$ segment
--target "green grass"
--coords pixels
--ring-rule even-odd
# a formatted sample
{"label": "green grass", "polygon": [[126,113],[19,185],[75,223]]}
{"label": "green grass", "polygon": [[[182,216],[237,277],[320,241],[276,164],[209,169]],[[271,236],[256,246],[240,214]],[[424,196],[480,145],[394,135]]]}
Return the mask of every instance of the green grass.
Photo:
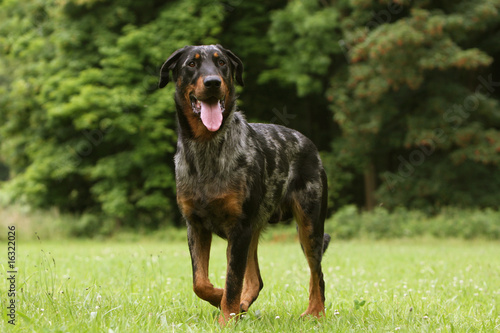
{"label": "green grass", "polygon": [[[298,318],[307,306],[308,269],[299,245],[294,242],[262,241],[259,252],[264,288],[246,316],[227,331],[262,332],[356,332],[360,331],[379,332],[491,332],[500,331],[500,243],[478,241],[417,239],[409,240],[333,242],[324,259],[327,317],[321,320]],[[196,297],[191,288],[191,266],[186,242],[167,243],[156,240],[128,241],[41,241],[20,241],[17,245],[17,324],[14,328],[6,322],[5,313],[0,325],[0,331],[29,332],[176,332],[220,331],[216,321],[219,311]],[[210,273],[212,283],[223,286],[225,270],[225,242],[217,240],[213,246]],[[7,304],[7,280],[2,278],[0,284],[3,314]],[[6,271],[5,261],[1,261],[2,269]]]}

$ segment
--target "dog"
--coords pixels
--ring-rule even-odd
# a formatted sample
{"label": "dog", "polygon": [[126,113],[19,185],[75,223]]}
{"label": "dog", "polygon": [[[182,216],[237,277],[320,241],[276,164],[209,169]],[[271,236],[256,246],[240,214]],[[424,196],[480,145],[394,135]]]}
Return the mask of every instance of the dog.
{"label": "dog", "polygon": [[[322,257],[329,244],[330,236],[324,233],[324,223],[327,211],[327,178],[316,147],[310,140],[297,131],[274,124],[248,123],[242,113],[236,110],[235,84],[243,85],[243,62],[232,52],[219,45],[188,46],[174,51],[161,67],[159,88],[163,88],[171,81],[176,83],[175,98],[178,132],[177,151],[174,158],[178,205],[187,225],[188,244],[192,261],[193,289],[198,297],[221,309],[218,321],[223,326],[240,313],[245,312],[257,298],[263,286],[259,268],[257,252],[259,236],[268,224],[295,218],[300,242],[310,267],[309,306],[302,316],[311,315],[318,317],[325,316],[325,287],[321,265]],[[213,233],[227,240],[227,272],[224,288],[215,288],[208,278],[210,249]]]}

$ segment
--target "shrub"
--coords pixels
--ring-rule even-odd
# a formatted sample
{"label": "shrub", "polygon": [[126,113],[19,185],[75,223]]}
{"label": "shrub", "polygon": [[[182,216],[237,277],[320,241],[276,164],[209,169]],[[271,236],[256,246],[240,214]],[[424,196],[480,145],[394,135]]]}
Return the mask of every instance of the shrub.
{"label": "shrub", "polygon": [[427,236],[432,236],[440,238],[453,238],[474,239],[478,238],[495,239],[500,239],[500,212],[490,208],[483,210],[466,210],[455,208],[444,208],[437,215],[429,216],[420,211],[398,208],[391,212],[383,207],[378,207],[370,212],[360,212],[353,204],[343,207],[326,222],[326,231],[335,239],[350,239],[359,237],[376,239]]}

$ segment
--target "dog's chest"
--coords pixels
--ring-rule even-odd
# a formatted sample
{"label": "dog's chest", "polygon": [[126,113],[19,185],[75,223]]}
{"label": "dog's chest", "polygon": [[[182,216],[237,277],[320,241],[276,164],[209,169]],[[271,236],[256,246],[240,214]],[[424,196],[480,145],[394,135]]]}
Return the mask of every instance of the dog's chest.
{"label": "dog's chest", "polygon": [[178,179],[177,195],[177,199],[179,207],[183,215],[189,222],[203,226],[205,229],[210,230],[222,237],[227,237],[227,232],[228,228],[238,221],[242,215],[243,208],[243,204],[247,195],[245,186],[234,184],[223,179],[213,178],[208,183],[205,178],[202,182],[199,177],[189,177],[185,179]]}
{"label": "dog's chest", "polygon": [[209,230],[213,231],[223,237],[227,236],[226,229],[238,221],[242,214],[243,201],[245,196],[243,192],[235,189],[229,189],[224,192],[220,192],[216,194],[203,195],[178,193],[177,198],[179,206],[183,214],[190,223],[198,224]]}
{"label": "dog's chest", "polygon": [[206,229],[211,230],[223,237],[226,236],[226,227],[235,222],[242,216],[243,204],[248,195],[247,176],[245,170],[234,156],[238,156],[241,144],[232,144],[228,142],[225,147],[220,147],[207,145],[206,147],[178,146],[178,151],[175,158],[177,193],[177,199],[181,212],[189,222],[203,225]]}

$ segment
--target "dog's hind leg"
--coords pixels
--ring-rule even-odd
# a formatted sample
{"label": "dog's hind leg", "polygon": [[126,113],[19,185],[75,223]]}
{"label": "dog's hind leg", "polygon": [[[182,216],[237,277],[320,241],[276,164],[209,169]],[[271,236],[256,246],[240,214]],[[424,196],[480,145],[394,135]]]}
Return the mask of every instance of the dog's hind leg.
{"label": "dog's hind leg", "polygon": [[247,312],[250,306],[257,298],[261,289],[263,288],[263,282],[260,273],[258,261],[258,256],[257,252],[260,230],[253,233],[252,238],[250,245],[244,279],[244,284],[241,298],[240,309],[241,312]]}
{"label": "dog's hind leg", "polygon": [[324,222],[326,215],[326,178],[322,173],[322,185],[323,189],[320,195],[311,197],[310,195],[303,192],[295,193],[292,197],[292,208],[298,227],[299,239],[310,269],[309,302],[309,306],[302,316],[311,315],[318,317],[325,314],[325,309],[324,305],[325,299],[325,286],[321,264],[323,254],[327,247],[331,236],[324,234]]}
{"label": "dog's hind leg", "polygon": [[220,307],[223,294],[223,289],[215,288],[208,278],[210,250],[211,246],[212,236],[211,232],[200,227],[196,227],[188,225],[188,243],[192,260],[193,280],[193,288],[196,295],[216,307]]}

